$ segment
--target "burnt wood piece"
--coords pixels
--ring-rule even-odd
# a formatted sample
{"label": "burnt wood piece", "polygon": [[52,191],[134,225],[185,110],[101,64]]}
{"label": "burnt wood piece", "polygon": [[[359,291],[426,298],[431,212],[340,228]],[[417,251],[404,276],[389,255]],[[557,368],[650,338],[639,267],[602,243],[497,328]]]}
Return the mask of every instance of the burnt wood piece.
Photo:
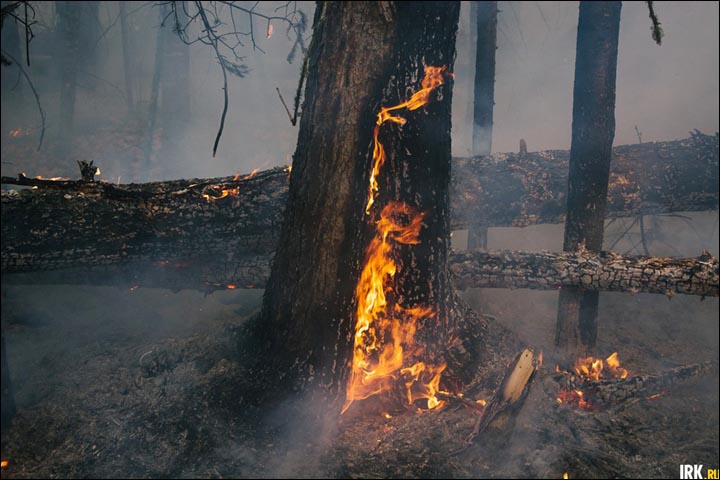
{"label": "burnt wood piece", "polygon": [[717,372],[717,365],[710,361],[706,362],[679,366],[662,372],[634,376],[623,379],[603,379],[596,381],[587,381],[572,373],[565,372],[557,374],[555,378],[563,390],[579,390],[583,392],[583,399],[588,402],[592,408],[598,408],[610,406],[638,398],[650,399],[655,396],[669,393],[668,389],[679,382],[694,379],[706,375]]}
{"label": "burnt wood piece", "polygon": [[[552,290],[567,287],[580,287],[590,290],[634,293],[683,294],[718,297],[718,259],[706,254],[693,258],[636,257],[604,252],[598,254],[507,251],[468,251],[450,253],[448,262],[457,289],[476,288],[498,288]],[[228,289],[264,288],[269,276],[271,258],[267,253],[234,257],[230,260],[217,256],[168,259],[36,272],[5,274],[2,279],[9,284],[76,284],[111,285],[132,288],[137,286],[153,288],[165,288],[173,290],[191,289],[209,292]]]}

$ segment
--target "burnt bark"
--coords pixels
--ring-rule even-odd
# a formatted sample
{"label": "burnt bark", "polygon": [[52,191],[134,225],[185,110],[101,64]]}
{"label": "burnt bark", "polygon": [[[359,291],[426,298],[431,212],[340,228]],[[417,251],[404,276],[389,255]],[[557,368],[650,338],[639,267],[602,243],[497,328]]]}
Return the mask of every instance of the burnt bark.
{"label": "burnt bark", "polygon": [[[565,232],[563,250],[568,251],[587,250],[598,253],[602,248],[613,140],[615,131],[615,87],[621,2],[616,1],[590,2],[584,1],[580,3],[576,54],[572,134]],[[599,296],[598,292],[569,288],[561,290],[559,299],[556,338],[556,347],[575,349],[579,346],[576,331],[579,335],[579,342],[587,348],[592,348],[595,344],[597,332],[597,312]]]}

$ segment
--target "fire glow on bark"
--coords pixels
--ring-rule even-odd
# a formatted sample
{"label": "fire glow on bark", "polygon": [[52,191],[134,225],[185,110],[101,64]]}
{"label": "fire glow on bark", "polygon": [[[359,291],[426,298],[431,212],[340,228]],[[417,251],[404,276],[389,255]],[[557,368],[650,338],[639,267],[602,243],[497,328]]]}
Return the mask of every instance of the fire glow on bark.
{"label": "fire glow on bark", "polygon": [[[343,414],[354,401],[364,399],[382,392],[391,390],[400,378],[405,385],[408,404],[412,404],[419,399],[427,399],[427,408],[432,409],[444,404],[434,396],[439,389],[440,378],[446,364],[430,365],[420,361],[408,366],[409,356],[416,358],[423,353],[421,347],[415,344],[414,338],[420,320],[433,317],[435,313],[432,307],[403,307],[397,300],[392,281],[399,267],[393,259],[397,244],[413,245],[418,244],[424,213],[405,203],[390,200],[380,212],[380,219],[376,221],[376,233],[366,250],[365,261],[356,290],[357,305],[352,370],[347,390]],[[443,83],[448,73],[445,66],[437,67],[427,66],[421,87],[409,100],[391,107],[383,107],[378,114],[374,133],[372,166],[365,214],[370,214],[378,193],[377,178],[386,159],[386,153],[379,139],[380,127],[387,121],[402,125],[406,123],[406,119],[389,113],[400,109],[415,110],[429,103],[431,91]]]}

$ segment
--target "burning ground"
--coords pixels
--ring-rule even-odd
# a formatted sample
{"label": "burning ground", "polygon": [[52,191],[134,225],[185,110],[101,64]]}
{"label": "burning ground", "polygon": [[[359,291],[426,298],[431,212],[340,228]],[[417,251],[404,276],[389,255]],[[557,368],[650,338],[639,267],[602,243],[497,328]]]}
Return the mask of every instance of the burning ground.
{"label": "burning ground", "polygon": [[[261,292],[233,290],[202,297],[199,293],[138,289],[133,292],[104,287],[5,287],[2,317],[19,410],[12,426],[3,436],[3,459],[9,461],[2,478],[59,477],[149,477],[402,476],[421,477],[508,476],[559,478],[565,470],[571,477],[661,477],[676,473],[678,463],[718,463],[718,385],[717,372],[673,385],[667,394],[654,398],[638,397],[601,411],[590,412],[555,402],[559,386],[552,378],[555,366],[547,359],[506,444],[482,439],[459,453],[478,416],[463,405],[450,404],[438,410],[375,412],[338,418],[323,417],[324,407],[304,398],[282,403],[265,398],[253,374],[237,361],[237,341],[244,321],[259,309]],[[616,350],[629,375],[657,372],[681,364],[718,359],[717,301],[678,296],[670,301],[656,296],[604,294],[598,350],[605,357]],[[552,293],[510,291],[481,292],[497,319],[539,349],[551,350],[556,302]],[[480,389],[477,398],[488,398],[492,391]],[[478,301],[478,292],[471,292],[468,299]],[[534,315],[518,315],[523,308]]]}

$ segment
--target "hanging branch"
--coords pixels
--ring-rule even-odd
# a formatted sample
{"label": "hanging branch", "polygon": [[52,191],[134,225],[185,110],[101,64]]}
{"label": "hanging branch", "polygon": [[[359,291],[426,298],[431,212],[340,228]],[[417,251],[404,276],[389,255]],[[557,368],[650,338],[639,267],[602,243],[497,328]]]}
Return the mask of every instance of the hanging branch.
{"label": "hanging branch", "polygon": [[657,45],[661,45],[662,37],[663,39],[664,34],[663,30],[654,9],[654,1],[647,1],[648,6],[649,10],[649,16],[652,22],[651,30],[653,39]]}
{"label": "hanging branch", "polygon": [[[227,1],[193,2],[194,10],[189,10],[185,2],[172,1],[163,3],[171,5],[171,11],[163,22],[172,16],[174,22],[173,29],[186,45],[201,43],[212,48],[223,74],[223,109],[218,130],[213,146],[213,156],[215,156],[223,132],[229,104],[229,99],[227,73],[243,78],[251,71],[244,63],[244,56],[239,55],[238,51],[248,39],[253,49],[265,53],[258,43],[254,23],[255,19],[263,19],[269,37],[273,21],[287,24],[286,36],[291,39],[290,32],[295,32],[295,42],[291,51],[291,56],[298,47],[305,52],[303,35],[306,29],[305,14],[298,10],[295,2],[288,2],[276,8],[275,12],[285,9],[283,15],[269,15],[256,10],[260,2],[256,2],[251,8],[246,8],[237,2]],[[245,28],[238,27],[238,13],[245,16]],[[193,27],[199,24],[200,32],[192,33]],[[222,29],[229,25],[228,32]],[[227,8],[221,13],[222,7]]]}
{"label": "hanging branch", "polygon": [[[24,26],[25,32],[25,42],[26,60],[27,66],[30,66],[29,44],[34,37],[34,33],[32,31],[32,27],[37,21],[35,20],[36,14],[35,10],[28,1],[20,1],[16,2],[12,2],[2,7],[0,18],[0,29],[7,16],[13,19]],[[21,16],[16,13],[20,6],[24,6],[24,14]],[[15,63],[19,65],[19,64],[16,60]]]}
{"label": "hanging branch", "polygon": [[34,85],[26,71],[22,68],[20,64],[14,57],[4,50],[2,50],[2,55],[10,59],[18,68],[27,81],[34,95],[38,108],[41,118],[41,132],[38,146],[37,150],[40,150],[43,142],[45,131],[45,115],[40,102],[39,96],[36,90]]}

